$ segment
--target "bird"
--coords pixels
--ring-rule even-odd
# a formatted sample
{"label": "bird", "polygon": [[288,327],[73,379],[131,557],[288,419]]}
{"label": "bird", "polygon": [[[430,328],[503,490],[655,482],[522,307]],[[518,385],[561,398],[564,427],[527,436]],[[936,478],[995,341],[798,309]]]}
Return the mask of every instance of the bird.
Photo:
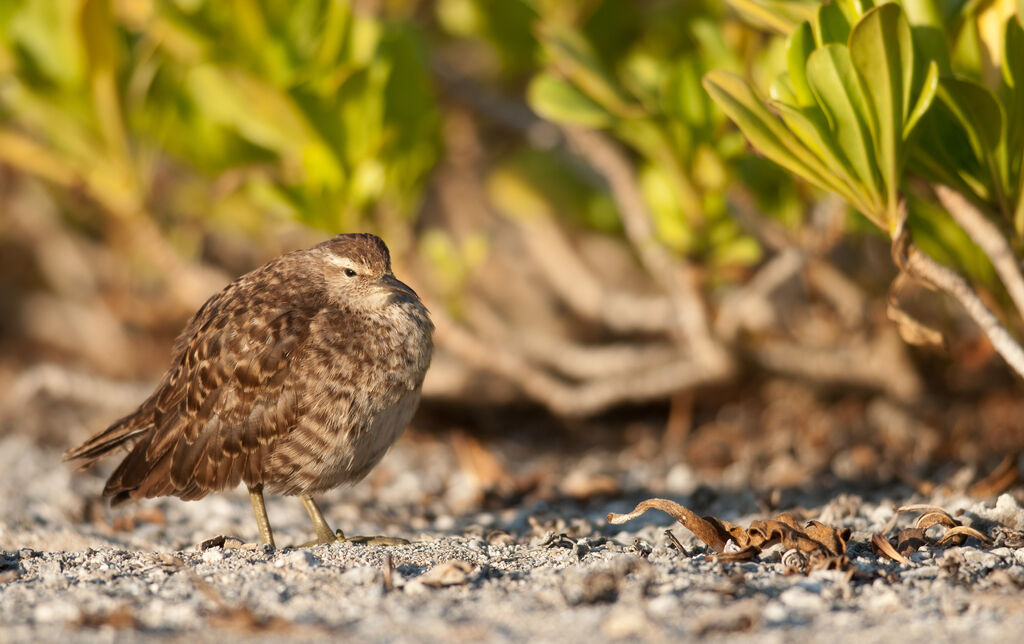
{"label": "bird", "polygon": [[382,239],[370,233],[340,234],[313,247],[284,254],[238,278],[208,299],[189,321],[173,345],[171,365],[151,395],[137,409],[63,455],[84,470],[120,447],[128,452],[106,481],[103,493],[115,505],[132,499],[175,496],[188,501],[246,484],[262,543],[275,547],[263,493],[299,496],[315,528],[317,545],[342,539],[344,533],[332,531],[312,495],[360,481],[380,460],[409,423],[419,403],[424,378],[431,360],[433,323],[416,292],[393,275],[389,250]]}

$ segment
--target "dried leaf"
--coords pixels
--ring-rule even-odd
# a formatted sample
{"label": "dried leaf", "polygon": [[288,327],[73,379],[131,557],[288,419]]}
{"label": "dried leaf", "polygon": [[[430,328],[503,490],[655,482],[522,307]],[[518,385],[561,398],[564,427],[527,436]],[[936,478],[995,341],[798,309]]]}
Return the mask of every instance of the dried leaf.
{"label": "dried leaf", "polygon": [[909,560],[899,553],[886,538],[879,534],[872,535],[872,545],[876,553],[883,555],[901,564],[910,564]]}
{"label": "dried leaf", "polygon": [[716,555],[715,560],[722,563],[731,562],[738,562],[749,561],[759,554],[760,548],[753,546],[749,546],[736,551],[723,553]]}
{"label": "dried leaf", "polygon": [[627,514],[608,513],[607,522],[616,525],[622,524],[640,516],[650,509],[656,509],[671,515],[715,552],[722,553],[726,543],[731,536],[723,524],[716,519],[710,517],[706,519],[699,517],[690,510],[679,504],[666,499],[655,498],[643,501],[637,505],[633,511]]}
{"label": "dried leaf", "polygon": [[898,332],[902,339],[909,344],[917,346],[931,346],[946,348],[946,342],[941,332],[915,319],[900,306],[899,295],[907,285],[909,278],[902,272],[890,287],[887,303],[887,317],[896,324]]}
{"label": "dried leaf", "polygon": [[916,512],[927,513],[936,512],[945,514],[951,517],[948,512],[941,507],[923,504],[913,504],[911,505],[901,506],[895,509],[895,513],[903,513]]}
{"label": "dried leaf", "polygon": [[897,538],[897,544],[896,548],[898,552],[905,556],[917,551],[921,547],[927,545],[927,541],[925,539],[924,530],[919,528],[906,528],[899,532]]}
{"label": "dried leaf", "polygon": [[968,494],[973,497],[986,498],[995,496],[1003,492],[1020,479],[1019,454],[1013,454],[1008,456],[988,475],[968,488]]}
{"label": "dried leaf", "polygon": [[808,522],[804,529],[804,533],[817,542],[823,545],[826,550],[834,556],[845,556],[847,544],[852,531],[848,528],[841,530],[826,525],[816,520],[813,520]]}
{"label": "dried leaf", "polygon": [[850,529],[838,530],[816,521],[809,522],[802,529],[793,515],[785,513],[771,519],[753,521],[747,529],[710,516],[701,518],[683,506],[664,499],[649,499],[637,505],[633,512],[626,514],[608,514],[608,521],[616,525],[638,517],[649,509],[658,509],[673,516],[718,554],[716,560],[720,562],[748,561],[774,543],[782,543],[788,550],[798,552],[811,564],[800,568],[812,570],[821,569],[846,570],[850,565],[845,555],[846,543],[850,534]]}
{"label": "dried leaf", "polygon": [[992,544],[992,539],[975,529],[967,526],[957,526],[949,530],[943,537],[938,540],[937,545],[944,546],[953,543],[957,545],[962,544],[967,537],[973,537],[986,544]]}
{"label": "dried leaf", "polygon": [[950,528],[959,525],[959,522],[944,511],[930,511],[918,517],[914,524],[914,527],[925,531],[930,528],[936,525],[941,525]]}
{"label": "dried leaf", "polygon": [[890,299],[887,308],[887,317],[896,324],[897,330],[901,338],[909,344],[916,346],[932,346],[942,348],[946,348],[946,342],[942,333],[935,329],[926,325],[915,319],[897,305],[894,299]]}

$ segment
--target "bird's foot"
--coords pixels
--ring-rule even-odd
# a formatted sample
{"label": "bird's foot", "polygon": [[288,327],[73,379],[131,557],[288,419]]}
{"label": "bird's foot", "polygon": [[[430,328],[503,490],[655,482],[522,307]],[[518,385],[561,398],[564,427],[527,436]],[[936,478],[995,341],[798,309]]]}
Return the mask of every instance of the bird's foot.
{"label": "bird's foot", "polygon": [[321,545],[327,545],[341,542],[362,545],[375,545],[388,546],[407,545],[411,542],[402,538],[380,536],[360,536],[346,537],[341,529],[337,529],[333,534],[318,534],[317,539],[301,544],[295,547],[302,548],[313,547]]}
{"label": "bird's foot", "polygon": [[407,545],[411,542],[403,538],[380,536],[381,535],[371,536],[355,536],[346,538],[338,529],[338,541],[363,545],[374,545],[389,546]]}
{"label": "bird's foot", "polygon": [[338,541],[343,542],[361,545],[378,545],[387,546],[407,545],[411,542],[401,538],[381,536],[380,535],[372,536],[360,536],[346,537],[341,529],[337,529],[335,533]]}

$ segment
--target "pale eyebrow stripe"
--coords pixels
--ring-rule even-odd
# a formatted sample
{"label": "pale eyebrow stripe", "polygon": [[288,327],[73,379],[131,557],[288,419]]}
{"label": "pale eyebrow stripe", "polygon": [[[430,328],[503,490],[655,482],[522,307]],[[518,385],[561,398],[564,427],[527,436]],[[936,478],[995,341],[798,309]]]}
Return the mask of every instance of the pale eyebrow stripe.
{"label": "pale eyebrow stripe", "polygon": [[353,261],[348,258],[335,256],[331,256],[328,258],[331,263],[344,268],[352,268],[354,269],[358,267]]}

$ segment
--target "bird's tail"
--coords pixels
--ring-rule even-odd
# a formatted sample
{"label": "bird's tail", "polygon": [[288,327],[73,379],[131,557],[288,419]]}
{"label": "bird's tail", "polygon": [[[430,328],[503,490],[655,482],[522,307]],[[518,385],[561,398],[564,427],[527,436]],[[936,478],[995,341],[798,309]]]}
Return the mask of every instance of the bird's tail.
{"label": "bird's tail", "polygon": [[88,469],[109,453],[121,447],[130,448],[138,437],[149,429],[152,423],[152,414],[140,410],[117,421],[103,431],[95,435],[77,447],[67,450],[62,457],[65,462],[76,462],[79,470]]}

